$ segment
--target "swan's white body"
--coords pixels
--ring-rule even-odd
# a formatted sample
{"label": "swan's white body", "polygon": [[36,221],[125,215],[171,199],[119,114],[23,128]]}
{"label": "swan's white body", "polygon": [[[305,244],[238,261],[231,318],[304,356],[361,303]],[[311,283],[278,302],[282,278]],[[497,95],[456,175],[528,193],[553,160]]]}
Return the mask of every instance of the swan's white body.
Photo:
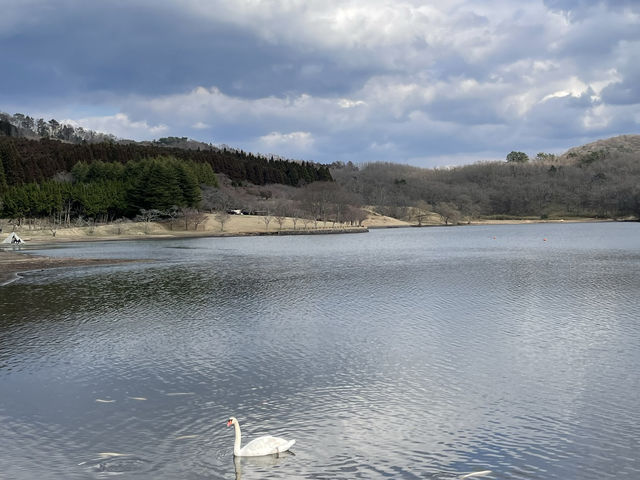
{"label": "swan's white body", "polygon": [[243,447],[241,447],[241,432],[238,421],[235,417],[230,417],[227,423],[227,427],[233,425],[235,429],[234,455],[247,457],[252,456],[260,456],[276,454],[284,452],[288,450],[295,444],[295,440],[288,440],[276,437],[269,436],[265,436],[254,439]]}

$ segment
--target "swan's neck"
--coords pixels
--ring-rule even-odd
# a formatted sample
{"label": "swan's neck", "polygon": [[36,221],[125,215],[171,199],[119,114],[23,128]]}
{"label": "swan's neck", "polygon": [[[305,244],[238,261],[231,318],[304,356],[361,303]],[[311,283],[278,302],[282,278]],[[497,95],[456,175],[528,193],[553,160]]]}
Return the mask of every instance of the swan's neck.
{"label": "swan's neck", "polygon": [[234,453],[235,456],[240,456],[241,442],[241,431],[238,423],[234,423],[235,432]]}

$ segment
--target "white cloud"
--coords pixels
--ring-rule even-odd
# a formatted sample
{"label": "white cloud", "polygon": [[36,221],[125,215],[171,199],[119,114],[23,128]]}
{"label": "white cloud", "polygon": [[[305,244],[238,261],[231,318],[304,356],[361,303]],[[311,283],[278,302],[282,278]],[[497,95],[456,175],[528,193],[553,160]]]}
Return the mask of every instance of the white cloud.
{"label": "white cloud", "polygon": [[352,108],[363,105],[367,105],[365,104],[367,103],[361,100],[352,100],[344,98],[343,98],[338,101],[338,105],[342,108]]}
{"label": "white cloud", "polygon": [[565,89],[559,90],[545,96],[541,101],[545,101],[551,98],[558,97],[562,97],[569,96],[578,97],[587,90],[587,85],[575,77],[571,77],[568,81]]}
{"label": "white cloud", "polygon": [[73,123],[98,132],[110,133],[120,138],[135,139],[141,140],[153,138],[169,131],[169,127],[165,124],[151,125],[146,121],[132,121],[127,114],[119,113],[114,115],[87,117],[62,122],[65,123]]}
{"label": "white cloud", "polygon": [[605,128],[609,125],[612,119],[604,105],[596,105],[585,113],[582,119],[584,127],[588,130],[597,130]]}
{"label": "white cloud", "polygon": [[287,150],[303,151],[306,150],[313,145],[314,139],[310,132],[304,132],[298,131],[289,133],[271,132],[259,138],[260,143],[267,149],[280,148]]}
{"label": "white cloud", "polygon": [[255,99],[250,99],[224,94],[216,87],[207,88],[203,87],[198,87],[189,92],[147,99],[139,99],[136,103],[136,111],[145,112],[152,116],[168,119],[172,118],[174,123],[179,123],[209,125],[213,127],[224,125],[245,125],[270,119],[282,121],[287,118],[295,118],[319,105],[309,96],[304,94],[292,97],[267,97]]}
{"label": "white cloud", "polygon": [[[190,0],[182,3],[193,15],[217,21],[222,18],[240,28],[249,30],[268,43],[296,48],[305,51],[313,49],[332,55],[333,59],[350,66],[378,64],[391,68],[403,68],[428,65],[447,53],[454,52],[474,62],[484,61],[499,44],[497,36],[501,22],[508,20],[512,9],[484,7],[461,1],[440,2],[377,0],[290,0],[285,2],[273,0],[239,0],[234,2]],[[541,8],[525,7],[531,12]]]}

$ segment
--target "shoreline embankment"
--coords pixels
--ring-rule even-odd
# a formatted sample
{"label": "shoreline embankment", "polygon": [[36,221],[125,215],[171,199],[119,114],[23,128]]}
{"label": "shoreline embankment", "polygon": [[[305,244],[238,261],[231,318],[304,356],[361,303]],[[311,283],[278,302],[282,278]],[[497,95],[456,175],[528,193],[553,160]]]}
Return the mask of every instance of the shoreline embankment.
{"label": "shoreline embankment", "polygon": [[[289,218],[281,228],[269,228],[263,217],[238,216],[226,220],[223,226],[216,223],[215,216],[211,215],[200,225],[198,230],[174,230],[175,225],[156,223],[137,223],[117,224],[59,229],[55,233],[48,229],[22,229],[17,232],[26,242],[27,248],[22,251],[17,247],[7,245],[0,249],[0,286],[13,282],[23,273],[54,268],[64,268],[80,266],[97,266],[131,262],[131,260],[105,259],[55,258],[29,254],[29,247],[81,242],[126,241],[157,239],[172,239],[261,236],[306,235],[323,235],[365,233],[373,229],[447,226],[434,223],[419,225],[379,215],[371,216],[360,226],[334,226],[330,224],[297,225]],[[612,221],[612,220],[579,218],[575,219],[548,219],[474,220],[459,226],[548,223],[574,223]]]}
{"label": "shoreline embankment", "polygon": [[[310,235],[324,235],[366,233],[368,229],[364,227],[330,227],[311,229],[263,230],[246,230],[237,228],[232,231],[216,231],[209,229],[201,231],[170,231],[159,225],[130,224],[127,228],[108,226],[96,227],[90,230],[87,226],[83,228],[63,229],[57,231],[55,236],[44,230],[20,230],[19,234],[25,243],[17,245],[7,244],[0,247],[0,286],[6,285],[20,278],[20,274],[56,268],[109,265],[132,262],[132,260],[112,259],[90,259],[50,257],[30,254],[31,247],[36,247],[68,243],[176,239],[199,238],[215,238],[257,236]],[[118,228],[119,234],[107,230]]]}

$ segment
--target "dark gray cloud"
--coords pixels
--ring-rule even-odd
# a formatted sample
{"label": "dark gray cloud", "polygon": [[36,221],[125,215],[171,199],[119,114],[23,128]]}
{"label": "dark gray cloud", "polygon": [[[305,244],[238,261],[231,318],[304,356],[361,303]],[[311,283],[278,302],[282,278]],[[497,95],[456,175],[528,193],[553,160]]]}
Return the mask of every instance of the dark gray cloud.
{"label": "dark gray cloud", "polygon": [[362,69],[354,69],[347,75],[340,75],[339,67],[328,57],[300,51],[293,46],[274,45],[263,41],[250,31],[221,21],[195,17],[182,11],[177,3],[173,8],[160,8],[154,4],[67,1],[58,8],[23,16],[22,21],[12,32],[2,35],[3,47],[0,51],[0,61],[11,74],[2,79],[3,91],[10,91],[12,95],[29,94],[35,90],[47,95],[72,94],[85,91],[106,91],[122,94],[156,95],[182,91],[202,85],[215,85],[229,92],[240,92],[244,96],[255,97],[296,91],[302,86],[312,93],[347,90],[371,73]]}
{"label": "dark gray cloud", "polygon": [[604,88],[602,95],[603,101],[610,104],[617,105],[636,105],[640,104],[640,41],[630,43],[626,43],[621,46],[618,51],[619,61],[618,73],[620,74],[620,81],[611,84]]}
{"label": "dark gray cloud", "polygon": [[640,6],[636,0],[601,0],[597,1],[589,0],[544,0],[544,4],[552,10],[565,12],[570,14],[573,19],[580,20],[588,17],[593,10],[603,7],[610,10],[628,9],[632,11],[636,11],[640,10]]}
{"label": "dark gray cloud", "polygon": [[603,99],[608,103],[617,105],[640,104],[640,75],[637,74],[633,77],[628,77],[622,82],[606,87],[603,91]]}
{"label": "dark gray cloud", "polygon": [[449,4],[411,0],[290,0],[184,1],[112,0],[103,2],[26,0],[21,2],[0,1],[0,66],[0,110],[67,119],[128,138],[148,138],[177,134],[264,152],[328,162],[335,160],[410,162],[427,166],[503,157],[509,150],[558,151],[574,146],[576,141],[638,131],[640,119],[633,109],[640,101],[640,8],[635,0],[597,2],[558,0],[516,3],[494,0],[483,2],[460,1]]}

